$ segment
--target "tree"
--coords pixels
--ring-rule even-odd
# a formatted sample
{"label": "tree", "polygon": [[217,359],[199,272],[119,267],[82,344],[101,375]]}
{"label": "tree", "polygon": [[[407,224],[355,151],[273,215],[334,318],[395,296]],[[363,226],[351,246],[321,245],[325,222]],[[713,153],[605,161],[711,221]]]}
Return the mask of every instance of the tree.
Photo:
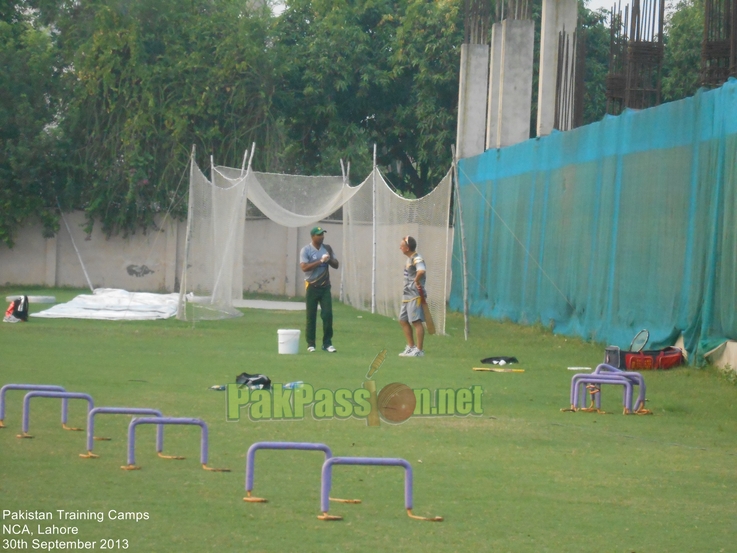
{"label": "tree", "polygon": [[44,235],[51,236],[57,229],[55,210],[60,139],[58,131],[59,95],[59,62],[46,29],[36,26],[32,13],[27,11],[23,3],[4,0],[0,3],[0,240],[12,248],[17,230],[22,223],[35,215],[44,225]]}
{"label": "tree", "polygon": [[662,89],[663,102],[672,101],[691,96],[697,91],[700,85],[699,75],[701,59],[701,45],[704,29],[704,9],[703,0],[680,0],[676,6],[674,11],[666,17]]}
{"label": "tree", "polygon": [[176,0],[134,0],[120,4],[91,0],[58,20],[74,82],[62,126],[72,143],[73,165],[67,179],[66,206],[86,209],[89,231],[97,218],[106,234],[129,233],[154,227],[156,215],[167,212],[183,217],[187,209],[182,200],[188,188],[183,183],[192,143],[196,145],[203,162],[211,152],[221,164],[240,165],[243,152],[270,123],[269,102],[273,85],[266,51],[268,20],[266,13],[245,11],[241,2],[197,0],[184,4]]}
{"label": "tree", "polygon": [[289,0],[276,25],[275,38],[276,63],[283,85],[274,98],[292,145],[284,161],[286,170],[308,174],[335,173],[340,158],[351,159],[355,173],[366,175],[371,167],[371,150],[374,143],[378,145],[378,162],[397,187],[417,197],[428,193],[450,166],[450,145],[454,142],[459,46],[462,41],[460,2],[427,2],[420,0],[386,0],[345,2],[337,0]]}

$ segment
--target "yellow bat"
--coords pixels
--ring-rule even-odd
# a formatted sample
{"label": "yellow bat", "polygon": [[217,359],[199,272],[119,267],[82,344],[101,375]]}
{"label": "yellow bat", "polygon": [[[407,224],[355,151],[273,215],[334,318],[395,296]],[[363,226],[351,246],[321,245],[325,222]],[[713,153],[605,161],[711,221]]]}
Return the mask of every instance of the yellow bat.
{"label": "yellow bat", "polygon": [[418,285],[418,289],[420,293],[420,297],[421,305],[425,319],[425,323],[429,334],[435,334],[436,330],[429,306],[426,301],[424,291],[422,287]]}
{"label": "yellow bat", "polygon": [[503,373],[508,372],[521,373],[526,371],[523,369],[501,368],[473,368],[474,371],[479,371],[496,372]]}

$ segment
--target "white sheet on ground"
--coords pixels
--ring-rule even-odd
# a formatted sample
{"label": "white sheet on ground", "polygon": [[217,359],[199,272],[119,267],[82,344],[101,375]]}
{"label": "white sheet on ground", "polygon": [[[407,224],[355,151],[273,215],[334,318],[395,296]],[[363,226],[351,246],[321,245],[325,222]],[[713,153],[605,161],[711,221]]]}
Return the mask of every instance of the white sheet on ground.
{"label": "white sheet on ground", "polygon": [[31,314],[32,317],[55,318],[97,319],[106,320],[147,320],[166,319],[176,315],[179,295],[175,293],[167,294],[145,293],[136,293],[118,289],[99,288],[94,290],[92,295],[79,295],[69,302],[56,305],[46,310]]}

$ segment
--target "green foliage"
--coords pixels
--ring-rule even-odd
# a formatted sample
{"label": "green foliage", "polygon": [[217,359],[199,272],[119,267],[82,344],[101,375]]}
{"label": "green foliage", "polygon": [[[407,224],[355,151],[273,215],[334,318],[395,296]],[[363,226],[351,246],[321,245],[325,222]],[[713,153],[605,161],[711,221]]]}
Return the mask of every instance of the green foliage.
{"label": "green foliage", "polygon": [[180,217],[187,211],[182,199],[187,188],[183,183],[192,143],[203,160],[212,152],[221,164],[240,165],[243,152],[271,122],[269,111],[270,89],[274,87],[265,51],[267,21],[265,14],[245,12],[239,2],[195,1],[184,6],[176,0],[148,0],[115,5],[104,2],[91,2],[67,24],[74,26],[86,20],[89,31],[73,51],[74,85],[63,125],[74,144],[74,166],[67,195],[70,205],[85,206],[90,225],[99,218],[106,233],[128,233],[154,226],[156,215],[170,210]]}
{"label": "green foliage", "polygon": [[[0,240],[11,246],[16,229],[32,217],[39,217],[48,236],[58,230],[58,208],[86,210],[89,230],[98,222],[108,235],[154,228],[162,213],[186,216],[186,167],[194,144],[200,165],[208,166],[210,153],[219,164],[240,166],[244,150],[256,141],[255,167],[262,170],[309,174],[337,174],[340,158],[351,162],[354,182],[371,169],[373,144],[378,146],[378,163],[392,183],[406,196],[422,197],[440,180],[450,164],[450,147],[455,138],[459,52],[463,31],[463,3],[459,0],[287,0],[280,16],[241,0],[94,0],[79,2],[50,0],[0,0]],[[682,0],[668,19],[663,79],[663,99],[673,101],[697,90],[703,0]],[[605,105],[604,85],[610,44],[603,11],[593,12],[579,3],[580,28],[586,30],[585,124],[602,118]],[[531,125],[536,117],[538,45],[536,41]],[[532,0],[531,16],[539,22],[541,0]]]}
{"label": "green foliage", "polygon": [[450,150],[455,134],[459,46],[462,41],[460,2],[427,2],[419,0],[395,0],[346,2],[305,0],[289,0],[275,27],[276,68],[282,71],[283,87],[274,98],[292,143],[285,163],[285,170],[308,174],[335,174],[340,158],[352,160],[352,173],[361,177],[371,169],[373,144],[379,145],[378,160],[396,186],[417,196],[423,196],[436,185],[449,166]]}
{"label": "green foliage", "polygon": [[59,63],[48,30],[34,27],[32,17],[13,2],[3,2],[0,6],[0,241],[12,247],[16,231],[25,220],[34,214],[43,222],[46,234],[53,234],[58,226],[54,216],[57,180],[59,135],[57,116],[60,104],[59,91]]}
{"label": "green foliage", "polygon": [[585,41],[585,72],[584,79],[585,87],[583,104],[584,102],[583,125],[598,121],[606,114],[606,76],[608,72],[609,45],[610,33],[606,23],[608,13],[604,10],[592,11],[585,7],[584,2],[579,2],[579,28]]}
{"label": "green foliage", "polygon": [[700,85],[699,73],[700,69],[701,43],[703,37],[704,21],[704,7],[703,0],[680,0],[676,6],[674,11],[667,17],[665,33],[665,45],[663,66],[662,89],[663,101],[672,101],[691,96],[697,91]]}

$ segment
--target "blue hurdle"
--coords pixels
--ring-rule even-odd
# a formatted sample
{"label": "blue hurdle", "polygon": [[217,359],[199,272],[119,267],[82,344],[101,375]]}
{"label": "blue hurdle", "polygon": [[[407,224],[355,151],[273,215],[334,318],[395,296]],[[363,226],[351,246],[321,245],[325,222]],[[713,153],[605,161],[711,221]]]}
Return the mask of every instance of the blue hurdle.
{"label": "blue hurdle", "polygon": [[[30,419],[30,400],[34,397],[40,397],[68,399],[82,399],[88,401],[88,412],[94,408],[94,401],[90,395],[82,393],[51,391],[31,391],[24,396],[23,407],[23,419],[22,434],[17,435],[18,438],[33,438],[28,434]],[[67,430],[81,431],[83,429],[77,428],[68,428],[64,423],[63,427]],[[62,419],[66,420],[66,413],[64,407],[64,403],[62,403],[62,408],[63,412]]]}
{"label": "blue hurdle", "polygon": [[[5,384],[0,390],[0,428],[5,428],[4,422],[6,408],[5,401],[6,392],[10,390],[24,390],[28,391],[32,390],[51,391],[67,391],[62,386],[52,385],[17,384]],[[62,400],[62,425],[66,430],[67,400],[66,398]]]}
{"label": "blue hurdle", "polygon": [[403,459],[395,458],[353,457],[332,457],[324,462],[322,469],[321,482],[321,505],[322,515],[318,515],[318,519],[331,521],[336,520],[342,520],[341,516],[328,515],[329,505],[329,496],[332,483],[332,467],[335,465],[357,465],[380,466],[402,466],[405,470],[405,508],[409,517],[415,519],[436,522],[442,521],[443,517],[434,517],[430,518],[417,516],[412,513],[413,494],[412,490],[413,484],[413,477],[412,468],[409,462]]}
{"label": "blue hurdle", "polygon": [[[100,456],[92,453],[94,440],[103,441],[107,441],[111,438],[94,437],[94,417],[98,414],[117,414],[140,415],[150,415],[164,417],[159,410],[144,408],[112,407],[98,407],[89,411],[87,419],[87,454],[78,454],[83,458],[97,458]],[[163,425],[157,425],[157,452],[163,451]]]}
{"label": "blue hurdle", "polygon": [[[140,470],[140,467],[135,465],[135,430],[138,425],[145,424],[151,424],[162,425],[166,424],[179,425],[196,425],[201,427],[201,454],[200,461],[203,469],[216,472],[230,472],[230,469],[221,469],[211,468],[207,466],[208,456],[208,431],[207,424],[200,419],[190,418],[154,417],[144,417],[142,418],[134,418],[129,425],[128,438],[128,465],[120,467],[124,470]],[[175,459],[185,459],[182,457],[167,457]],[[164,457],[159,449],[158,453],[160,457]]]}
{"label": "blue hurdle", "polygon": [[[251,494],[254,484],[255,462],[255,454],[259,449],[288,450],[323,451],[325,455],[326,460],[333,457],[331,449],[327,445],[319,443],[289,442],[256,442],[248,449],[246,465],[246,483],[245,488],[248,496],[242,499],[247,502],[268,502],[265,498],[252,497]],[[329,498],[333,501],[347,503],[360,503],[359,499],[347,499]]]}

